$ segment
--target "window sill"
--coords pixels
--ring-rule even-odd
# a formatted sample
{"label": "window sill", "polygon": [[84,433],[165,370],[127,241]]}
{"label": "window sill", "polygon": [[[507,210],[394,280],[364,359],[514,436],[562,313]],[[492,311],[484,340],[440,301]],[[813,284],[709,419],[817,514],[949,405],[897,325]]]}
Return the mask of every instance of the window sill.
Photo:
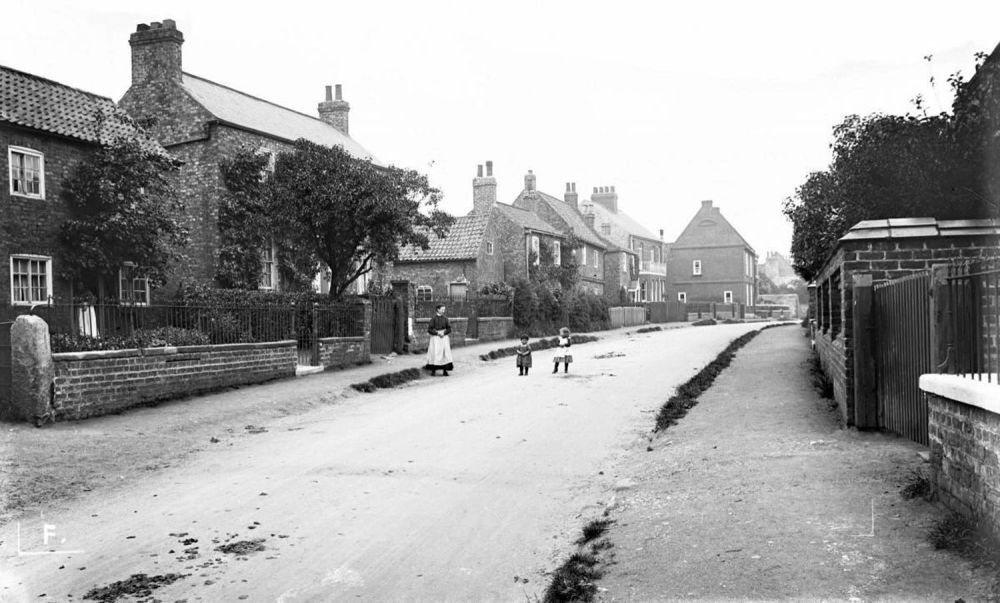
{"label": "window sill", "polygon": [[34,195],[15,192],[10,192],[10,196],[38,200],[45,200],[45,195]]}
{"label": "window sill", "polygon": [[[994,373],[991,377],[993,382],[986,382],[987,374],[975,375],[970,378],[957,375],[933,374],[924,374],[919,377],[919,386],[922,391],[972,406],[975,406],[996,414],[1000,414],[1000,385],[997,381],[998,375]],[[983,377],[982,381],[977,379]]]}

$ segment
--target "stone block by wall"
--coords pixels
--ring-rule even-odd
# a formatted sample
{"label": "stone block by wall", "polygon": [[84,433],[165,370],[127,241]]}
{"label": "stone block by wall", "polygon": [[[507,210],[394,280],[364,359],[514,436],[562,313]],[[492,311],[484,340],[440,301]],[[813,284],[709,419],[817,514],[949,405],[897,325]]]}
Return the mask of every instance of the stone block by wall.
{"label": "stone block by wall", "polygon": [[[928,392],[928,423],[932,473],[931,479],[942,502],[951,509],[975,520],[984,520],[991,526],[994,533],[1000,535],[1000,439],[1000,415],[993,409],[984,408]],[[951,375],[934,375],[929,377],[962,379]],[[926,375],[921,378],[921,388],[925,387]],[[1000,385],[985,384],[1000,391]]]}
{"label": "stone block by wall", "polygon": [[261,383],[275,379],[294,376],[298,359],[296,341],[291,340],[266,343],[172,347],[52,354],[55,366],[54,411],[57,419],[78,419],[105,414],[153,402],[221,389],[232,386]]}
{"label": "stone block by wall", "polygon": [[11,354],[11,404],[9,409],[3,409],[3,415],[8,418],[35,421],[39,421],[51,416],[52,387],[54,372],[48,326],[44,320],[36,316],[18,316],[14,323],[10,328]]}

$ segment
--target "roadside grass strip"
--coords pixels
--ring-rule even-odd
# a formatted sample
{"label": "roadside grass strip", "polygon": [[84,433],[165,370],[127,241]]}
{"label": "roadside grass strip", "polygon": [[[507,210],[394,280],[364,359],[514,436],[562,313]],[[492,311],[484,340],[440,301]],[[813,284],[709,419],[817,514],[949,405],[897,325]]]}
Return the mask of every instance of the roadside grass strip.
{"label": "roadside grass strip", "polygon": [[379,389],[390,389],[421,378],[422,374],[419,368],[409,368],[404,370],[396,372],[378,375],[365,382],[351,384],[351,388],[364,393],[372,393]]}
{"label": "roadside grass strip", "polygon": [[693,377],[677,388],[675,393],[661,408],[656,418],[654,433],[662,431],[675,424],[692,408],[698,403],[699,396],[710,387],[716,378],[731,362],[736,352],[764,330],[785,325],[768,325],[760,329],[749,332],[732,341],[720,354]]}
{"label": "roadside grass strip", "polygon": [[663,331],[661,326],[651,326],[649,327],[644,327],[637,329],[636,333],[640,334],[659,331]]}
{"label": "roadside grass strip", "polygon": [[[517,351],[517,346],[512,346],[491,351],[480,355],[480,360],[487,361],[501,358],[516,355]],[[532,351],[537,351],[557,347],[558,343],[558,337],[546,339],[539,339],[528,344]],[[599,337],[587,335],[571,335],[570,340],[573,345],[598,341]]]}

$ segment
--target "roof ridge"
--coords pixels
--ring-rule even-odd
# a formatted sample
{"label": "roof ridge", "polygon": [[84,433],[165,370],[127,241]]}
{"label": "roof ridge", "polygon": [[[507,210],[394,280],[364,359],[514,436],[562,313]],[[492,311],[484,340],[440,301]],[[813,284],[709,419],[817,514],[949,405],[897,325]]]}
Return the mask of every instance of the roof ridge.
{"label": "roof ridge", "polygon": [[44,77],[0,64],[0,70],[4,70],[16,73],[23,76],[58,86],[62,88],[75,91],[96,98],[107,101],[114,105],[114,101],[109,97],[75,87]]}
{"label": "roof ridge", "polygon": [[[213,80],[199,76],[183,71],[183,75],[198,79],[202,81],[228,90],[233,92],[278,108],[313,120],[326,125],[331,128],[336,129],[335,127],[328,123],[317,117],[279,104],[274,102],[245,92],[224,84],[219,83]],[[350,138],[350,135],[341,133],[346,137]]]}

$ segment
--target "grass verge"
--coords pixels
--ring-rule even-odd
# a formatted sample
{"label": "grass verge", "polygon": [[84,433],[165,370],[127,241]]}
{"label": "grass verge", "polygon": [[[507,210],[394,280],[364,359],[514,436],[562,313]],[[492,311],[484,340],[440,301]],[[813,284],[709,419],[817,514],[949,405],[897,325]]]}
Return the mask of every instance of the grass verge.
{"label": "grass verge", "polygon": [[371,393],[379,389],[390,389],[421,378],[421,371],[417,368],[410,368],[398,372],[382,374],[374,377],[367,381],[353,384],[350,386],[355,390],[366,393]]}
{"label": "grass verge", "polygon": [[693,377],[677,388],[675,393],[661,408],[657,416],[653,432],[660,432],[677,423],[692,408],[698,403],[699,396],[711,386],[715,379],[731,362],[736,352],[764,330],[785,325],[769,325],[757,330],[749,332],[732,341],[720,354]]}

